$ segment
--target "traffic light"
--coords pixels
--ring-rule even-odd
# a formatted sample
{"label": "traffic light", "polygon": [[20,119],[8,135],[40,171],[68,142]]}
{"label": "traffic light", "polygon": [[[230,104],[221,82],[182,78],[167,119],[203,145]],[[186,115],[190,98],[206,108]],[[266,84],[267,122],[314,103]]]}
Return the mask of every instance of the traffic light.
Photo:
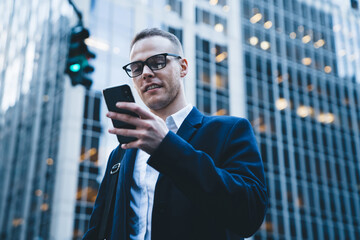
{"label": "traffic light", "polygon": [[84,40],[89,37],[89,31],[81,25],[76,25],[78,26],[73,27],[71,31],[70,41],[68,54],[65,73],[69,75],[71,82],[73,86],[80,84],[84,86],[89,89],[92,84],[92,80],[87,76],[94,71],[94,67],[90,65],[89,60],[94,58],[97,56],[89,50]]}

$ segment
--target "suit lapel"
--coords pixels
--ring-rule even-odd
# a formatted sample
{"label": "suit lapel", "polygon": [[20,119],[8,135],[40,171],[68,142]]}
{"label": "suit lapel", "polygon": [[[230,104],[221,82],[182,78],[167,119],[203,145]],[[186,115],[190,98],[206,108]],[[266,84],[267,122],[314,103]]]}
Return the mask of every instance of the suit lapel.
{"label": "suit lapel", "polygon": [[192,110],[181,125],[177,133],[180,137],[189,142],[192,138],[197,130],[201,125],[204,115],[198,111],[194,106]]}
{"label": "suit lapel", "polygon": [[125,191],[128,193],[130,193],[130,189],[132,180],[135,160],[137,152],[137,149],[129,149],[126,156],[126,165],[124,166],[125,168]]}
{"label": "suit lapel", "polygon": [[[193,108],[181,125],[178,131],[177,130],[177,135],[184,139],[185,141],[190,142],[193,137],[196,133],[196,132],[201,126],[204,115],[200,112],[196,109],[198,108],[193,107]],[[156,188],[161,184],[163,177],[164,177],[162,173],[160,173],[157,181]]]}
{"label": "suit lapel", "polygon": [[130,149],[126,150],[125,154],[121,163],[120,173],[118,177],[118,182],[116,192],[115,204],[114,213],[114,217],[112,231],[112,239],[127,240],[127,220],[126,220],[130,203],[129,201],[130,197],[130,188],[132,180],[132,176],[137,149]]}

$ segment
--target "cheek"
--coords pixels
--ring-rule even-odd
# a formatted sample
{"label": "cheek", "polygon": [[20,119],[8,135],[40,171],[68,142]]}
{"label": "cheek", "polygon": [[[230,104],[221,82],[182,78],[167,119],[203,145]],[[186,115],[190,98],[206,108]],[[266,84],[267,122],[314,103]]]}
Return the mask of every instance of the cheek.
{"label": "cheek", "polygon": [[178,68],[178,66],[173,66],[173,70],[172,68],[171,71],[168,72],[168,76],[171,76],[171,79],[169,79],[172,85],[177,84],[175,83],[179,80],[180,76],[180,72]]}
{"label": "cheek", "polygon": [[141,93],[140,88],[140,87],[135,79],[134,81],[133,79],[133,85],[136,90],[140,96],[140,91]]}
{"label": "cheek", "polygon": [[174,71],[172,75],[172,83],[173,85],[179,87],[177,86],[181,84],[179,83],[183,80],[181,80],[181,76],[179,71]]}

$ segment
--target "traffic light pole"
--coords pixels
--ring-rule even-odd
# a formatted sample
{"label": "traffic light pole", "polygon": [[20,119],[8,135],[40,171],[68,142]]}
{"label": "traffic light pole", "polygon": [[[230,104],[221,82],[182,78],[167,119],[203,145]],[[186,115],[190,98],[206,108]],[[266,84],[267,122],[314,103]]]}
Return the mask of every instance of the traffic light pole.
{"label": "traffic light pole", "polygon": [[82,14],[75,5],[72,0],[68,0],[69,3],[73,8],[75,12],[78,17],[78,23],[71,30],[67,60],[65,72],[70,78],[72,85],[74,86],[79,84],[84,86],[88,89],[90,89],[92,82],[89,75],[95,70],[89,61],[97,56],[89,50],[86,44],[86,40],[90,35],[89,30],[84,27],[82,19]]}
{"label": "traffic light pole", "polygon": [[75,12],[78,17],[78,25],[82,26],[83,25],[82,18],[82,13],[81,13],[73,2],[72,0],[68,0],[69,3],[73,8]]}

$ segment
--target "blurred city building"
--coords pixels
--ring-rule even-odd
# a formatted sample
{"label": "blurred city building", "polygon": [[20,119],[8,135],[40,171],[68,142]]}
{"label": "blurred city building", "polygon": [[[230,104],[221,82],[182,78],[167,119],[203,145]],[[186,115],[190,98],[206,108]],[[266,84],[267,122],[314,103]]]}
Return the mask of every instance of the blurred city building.
{"label": "blurred city building", "polygon": [[[117,144],[116,137],[106,133],[112,123],[104,116],[107,110],[102,98],[101,90],[107,87],[132,83],[121,67],[129,61],[129,44],[134,34],[146,27],[158,27],[174,33],[183,43],[186,57],[189,61],[190,70],[185,82],[187,96],[192,103],[207,115],[233,115],[248,118],[251,122],[262,153],[268,185],[270,202],[268,214],[262,226],[253,239],[360,239],[360,13],[358,0],[318,0],[193,0],[75,0],[74,2],[83,13],[84,24],[91,31],[86,43],[95,54],[92,90],[86,90],[81,86],[72,87],[69,78],[64,74],[69,34],[78,19],[67,1],[46,1],[4,0],[0,4],[0,55],[0,239],[80,239],[87,229],[91,212],[109,153]],[[136,101],[140,103],[138,95],[133,91]]]}
{"label": "blurred city building", "polygon": [[269,212],[261,230],[256,234],[255,239],[360,239],[359,197],[360,169],[359,126],[360,122],[359,95],[359,73],[360,69],[359,54],[360,41],[359,10],[350,8],[350,2],[314,1],[253,1],[243,0],[242,3],[243,49],[246,85],[246,97],[247,117],[252,123],[259,141],[268,181],[270,200]]}

